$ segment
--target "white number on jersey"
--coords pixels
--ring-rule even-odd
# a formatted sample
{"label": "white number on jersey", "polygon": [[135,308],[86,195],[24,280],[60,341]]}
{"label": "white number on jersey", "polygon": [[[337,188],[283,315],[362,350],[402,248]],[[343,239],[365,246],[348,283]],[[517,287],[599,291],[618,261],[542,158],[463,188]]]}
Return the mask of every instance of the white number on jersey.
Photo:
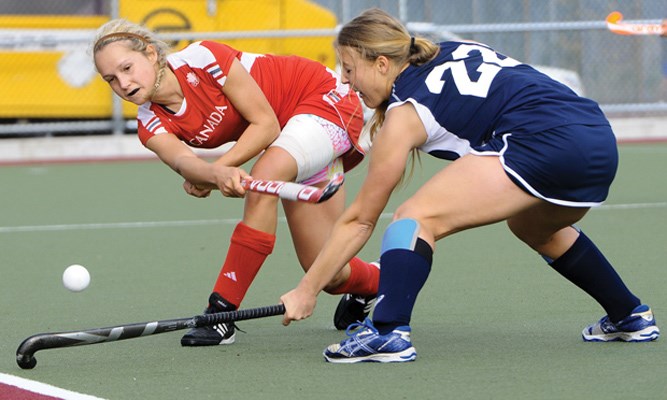
{"label": "white number on jersey", "polygon": [[[458,61],[449,61],[434,68],[429,74],[425,81],[428,88],[431,93],[438,94],[442,92],[445,82],[442,78],[445,71],[451,68],[451,73],[455,84],[459,92],[463,95],[469,95],[484,98],[488,95],[489,89],[493,80],[502,67],[512,67],[522,64],[519,62],[509,57],[502,59],[499,58],[497,53],[490,49],[485,47],[473,44],[463,44],[456,49],[452,54],[453,58]],[[479,80],[475,81],[471,80],[465,63],[465,59],[470,57],[470,53],[475,50],[480,51],[483,60],[477,70],[480,74]]]}

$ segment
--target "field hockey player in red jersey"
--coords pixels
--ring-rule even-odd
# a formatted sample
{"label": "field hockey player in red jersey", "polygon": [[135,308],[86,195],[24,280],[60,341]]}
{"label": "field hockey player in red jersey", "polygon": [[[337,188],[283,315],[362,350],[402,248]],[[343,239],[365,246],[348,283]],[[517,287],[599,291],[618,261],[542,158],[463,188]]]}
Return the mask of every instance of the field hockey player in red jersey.
{"label": "field hockey player in red jersey", "polygon": [[[316,62],[298,56],[277,56],[242,52],[223,44],[210,41],[196,42],[179,51],[169,54],[167,45],[146,28],[120,18],[104,24],[97,30],[92,51],[97,71],[119,97],[138,106],[138,136],[144,146],[185,179],[183,187],[191,196],[206,197],[215,189],[230,197],[245,197],[244,218],[234,229],[227,255],[204,312],[211,313],[237,309],[261,266],[274,248],[279,198],[244,191],[240,180],[249,176],[239,166],[257,157],[251,171],[252,178],[302,183],[322,187],[335,173],[350,170],[363,159],[363,151],[358,142],[363,123],[361,103],[355,93],[335,72]],[[342,187],[330,200],[317,205],[283,200],[283,206],[298,259],[304,270],[308,269],[344,208],[345,195]],[[344,294],[334,317],[336,328],[343,329],[356,320],[364,319],[377,291],[379,275],[377,263],[370,264],[355,258],[330,281],[325,290],[333,294]],[[185,346],[202,346],[234,343],[236,326],[226,323],[210,327],[195,328],[186,333],[180,342]],[[232,141],[236,143],[213,163],[195,155],[192,148],[217,148]]]}

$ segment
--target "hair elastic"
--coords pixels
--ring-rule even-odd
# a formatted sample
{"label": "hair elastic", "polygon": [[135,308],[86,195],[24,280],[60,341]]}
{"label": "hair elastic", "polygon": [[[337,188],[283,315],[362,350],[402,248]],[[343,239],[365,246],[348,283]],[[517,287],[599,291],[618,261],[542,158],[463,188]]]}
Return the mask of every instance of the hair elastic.
{"label": "hair elastic", "polygon": [[415,37],[413,36],[411,36],[410,49],[410,53],[411,53],[415,52],[416,48],[415,43]]}

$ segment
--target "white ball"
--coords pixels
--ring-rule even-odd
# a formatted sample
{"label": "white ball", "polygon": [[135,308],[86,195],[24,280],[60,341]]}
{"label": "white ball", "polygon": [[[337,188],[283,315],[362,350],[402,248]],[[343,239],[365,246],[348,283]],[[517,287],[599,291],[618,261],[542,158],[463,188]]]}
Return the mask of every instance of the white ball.
{"label": "white ball", "polygon": [[69,290],[75,292],[79,292],[87,288],[90,282],[91,277],[87,269],[80,265],[74,264],[67,267],[63,274],[62,281],[63,279],[63,285]]}

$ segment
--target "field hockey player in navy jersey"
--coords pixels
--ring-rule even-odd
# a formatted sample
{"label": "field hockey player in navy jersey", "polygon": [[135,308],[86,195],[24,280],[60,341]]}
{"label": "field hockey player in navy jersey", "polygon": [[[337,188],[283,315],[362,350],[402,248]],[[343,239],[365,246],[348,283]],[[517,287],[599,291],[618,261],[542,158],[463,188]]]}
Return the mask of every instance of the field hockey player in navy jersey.
{"label": "field hockey player in navy jersey", "polygon": [[433,43],[425,39],[413,37],[398,20],[380,9],[371,9],[344,25],[335,42],[341,59],[343,80],[357,90],[365,104],[376,111],[371,127],[373,139],[367,176],[356,198],[339,219],[325,246],[297,287],[280,298],[287,308],[283,324],[309,317],[316,306],[316,297],[325,285],[367,242],[395,187],[400,183],[411,154],[416,150],[452,162],[437,172],[397,209],[382,238],[378,298],[372,317],[347,333],[350,337],[323,350],[328,362],[351,363],[366,361],[399,362],[415,360],[417,354],[411,340],[411,317],[416,298],[429,276],[436,242],[463,230],[505,221],[512,233],[543,258],[548,265],[598,302],[607,315],[582,330],[583,340],[641,342],[656,340],[659,334],[651,309],[629,290],[615,270],[588,236],[574,225],[606,199],[618,165],[617,141],[606,117],[594,101],[577,96],[572,90],[525,64],[501,54],[484,44],[469,42]]}

